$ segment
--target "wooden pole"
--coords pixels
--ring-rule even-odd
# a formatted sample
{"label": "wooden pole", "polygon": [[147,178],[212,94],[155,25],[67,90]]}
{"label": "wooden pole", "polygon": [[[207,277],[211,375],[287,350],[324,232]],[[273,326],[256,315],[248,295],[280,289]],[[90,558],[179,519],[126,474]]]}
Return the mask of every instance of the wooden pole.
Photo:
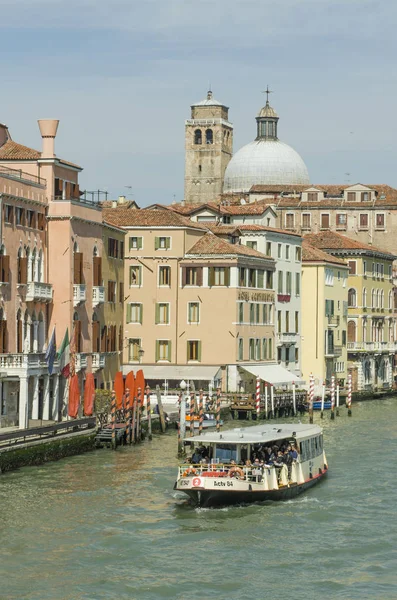
{"label": "wooden pole", "polygon": [[136,398],[135,396],[132,400],[133,408],[132,426],[131,429],[132,441],[135,445],[137,439],[136,432],[136,421],[137,403]]}
{"label": "wooden pole", "polygon": [[324,415],[324,411],[325,395],[325,382],[323,382],[322,387],[321,407],[321,417],[322,419]]}
{"label": "wooden pole", "polygon": [[256,416],[258,422],[260,418],[260,377],[257,377],[256,380]]}
{"label": "wooden pole", "polygon": [[141,395],[142,391],[140,387],[138,387],[137,394],[137,399],[136,420],[136,441],[139,443],[141,440]]}
{"label": "wooden pole", "polygon": [[158,406],[160,422],[160,428],[163,434],[166,430],[166,426],[163,407],[162,402],[161,394],[161,390],[159,385],[156,385],[156,393]]}
{"label": "wooden pole", "polygon": [[266,382],[265,385],[265,419],[268,419],[268,386]]}
{"label": "wooden pole", "polygon": [[352,377],[351,373],[348,373],[348,393],[347,400],[348,416],[352,416],[351,404],[352,400]]}
{"label": "wooden pole", "polygon": [[340,392],[339,383],[336,387],[336,416],[339,416],[339,408]]}
{"label": "wooden pole", "polygon": [[182,393],[179,393],[178,400],[178,420],[177,424],[178,430],[178,456],[181,456],[183,453],[183,444],[182,433],[181,422],[182,406],[182,402],[184,401]]}
{"label": "wooden pole", "polygon": [[189,420],[190,427],[190,436],[193,437],[194,435],[194,422],[195,412],[194,410],[195,406],[194,407],[195,401],[195,393],[191,391],[190,398],[190,422]]}
{"label": "wooden pole", "polygon": [[296,416],[296,386],[294,381],[292,384],[292,390],[293,408],[293,416]]}
{"label": "wooden pole", "polygon": [[126,442],[131,445],[131,412],[130,397],[130,393],[128,388],[126,388],[125,393],[126,416]]}
{"label": "wooden pole", "polygon": [[199,398],[199,435],[203,434],[202,433],[203,425],[203,391],[204,390],[200,389]]}
{"label": "wooden pole", "polygon": [[275,418],[275,414],[274,399],[274,387],[271,383],[270,385],[270,389],[271,403],[271,415],[273,419]]}
{"label": "wooden pole", "polygon": [[148,432],[148,439],[152,441],[152,432],[151,411],[150,391],[150,387],[148,385],[146,388],[146,402],[147,412]]}
{"label": "wooden pole", "polygon": [[331,420],[335,419],[335,377],[336,376],[332,375],[331,380]]}
{"label": "wooden pole", "polygon": [[309,400],[309,423],[313,424],[313,411],[314,391],[314,379],[313,374],[310,374],[310,379]]}
{"label": "wooden pole", "polygon": [[221,403],[221,392],[220,388],[217,388],[216,408],[216,429],[218,433],[220,430],[220,423]]}
{"label": "wooden pole", "polygon": [[114,390],[112,391],[111,402],[111,416],[112,438],[112,449],[116,451],[116,446],[117,442],[116,437],[116,395]]}
{"label": "wooden pole", "polygon": [[180,398],[179,424],[178,433],[179,431],[179,447],[178,449],[179,455],[183,456],[185,454],[184,447],[184,440],[186,436],[186,397],[183,391],[182,393],[181,391]]}

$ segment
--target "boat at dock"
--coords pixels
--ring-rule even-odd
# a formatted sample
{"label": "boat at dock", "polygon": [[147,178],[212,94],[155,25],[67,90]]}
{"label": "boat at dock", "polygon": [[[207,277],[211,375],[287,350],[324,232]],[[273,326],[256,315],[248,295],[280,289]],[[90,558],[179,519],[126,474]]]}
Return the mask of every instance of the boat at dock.
{"label": "boat at dock", "polygon": [[[215,414],[209,413],[205,413],[202,423],[202,429],[216,428],[216,418]],[[194,418],[194,429],[199,429],[200,421],[200,417],[196,415]],[[186,415],[186,427],[190,427],[190,415]],[[220,425],[223,425],[223,420],[220,420]]]}
{"label": "boat at dock", "polygon": [[[207,454],[206,459],[194,464],[186,461],[179,465],[174,489],[185,493],[196,506],[205,507],[289,499],[294,497],[321,481],[329,470],[323,446],[323,432],[320,426],[308,424],[265,424],[246,428],[236,428],[221,432],[211,431],[185,439],[185,444],[190,444],[193,457],[196,453]],[[292,444],[297,448],[297,457],[288,465],[284,463],[280,467],[276,460],[261,464],[251,463],[252,458],[261,454],[265,448],[280,448]]]}

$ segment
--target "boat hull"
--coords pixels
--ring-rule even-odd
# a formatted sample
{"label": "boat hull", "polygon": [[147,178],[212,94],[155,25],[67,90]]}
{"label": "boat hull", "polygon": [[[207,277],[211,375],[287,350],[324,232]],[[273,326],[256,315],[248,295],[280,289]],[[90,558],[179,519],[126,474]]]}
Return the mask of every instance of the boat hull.
{"label": "boat hull", "polygon": [[328,472],[328,468],[320,474],[300,484],[295,484],[274,490],[257,490],[253,491],[245,490],[237,490],[207,489],[197,488],[181,489],[177,487],[177,483],[175,483],[174,490],[183,491],[188,496],[195,506],[204,508],[226,506],[240,504],[248,504],[257,502],[276,501],[291,499],[304,492],[324,479]]}

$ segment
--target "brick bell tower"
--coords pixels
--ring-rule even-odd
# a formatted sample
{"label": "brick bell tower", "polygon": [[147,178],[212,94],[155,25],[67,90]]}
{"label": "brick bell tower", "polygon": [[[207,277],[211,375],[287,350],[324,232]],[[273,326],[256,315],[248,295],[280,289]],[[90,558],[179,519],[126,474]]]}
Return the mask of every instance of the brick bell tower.
{"label": "brick bell tower", "polygon": [[185,120],[185,192],[184,199],[187,204],[200,204],[216,200],[223,190],[223,182],[225,170],[232,156],[233,146],[233,126],[228,120],[228,112],[229,108],[213,98],[212,91],[208,91],[206,98],[200,102],[191,106],[191,119]]}

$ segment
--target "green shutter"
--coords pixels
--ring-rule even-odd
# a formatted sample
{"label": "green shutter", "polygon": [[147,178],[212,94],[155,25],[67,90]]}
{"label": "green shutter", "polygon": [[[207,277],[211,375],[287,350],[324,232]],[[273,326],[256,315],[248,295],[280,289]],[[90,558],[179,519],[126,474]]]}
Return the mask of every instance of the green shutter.
{"label": "green shutter", "polygon": [[143,246],[142,241],[142,237],[138,237],[137,240],[137,247],[138,249],[142,249]]}
{"label": "green shutter", "polygon": [[168,237],[166,239],[166,245],[165,243],[166,249],[169,249],[171,244],[171,239],[172,238]]}
{"label": "green shutter", "polygon": [[156,303],[155,308],[155,324],[159,324],[160,320],[160,307],[159,303]]}
{"label": "green shutter", "polygon": [[140,287],[142,284],[142,268],[140,265],[138,268],[138,273],[137,282]]}
{"label": "green shutter", "polygon": [[171,341],[172,340],[168,341],[168,359],[171,363]]}
{"label": "green shutter", "polygon": [[142,324],[143,322],[143,304],[140,304],[139,319],[139,323]]}
{"label": "green shutter", "polygon": [[191,360],[190,359],[190,355],[189,350],[190,349],[189,344],[191,342],[187,341],[187,361]]}
{"label": "green shutter", "polygon": [[170,305],[168,304],[166,304],[166,323],[169,324],[170,322]]}
{"label": "green shutter", "polygon": [[198,361],[201,362],[201,341],[198,341]]}
{"label": "green shutter", "polygon": [[230,267],[226,267],[225,270],[225,286],[228,287],[230,286]]}
{"label": "green shutter", "polygon": [[157,339],[156,341],[155,354],[155,358],[156,362],[159,361],[159,342]]}
{"label": "green shutter", "polygon": [[265,288],[264,287],[264,271],[262,270],[258,270],[258,274],[257,287],[261,289]]}
{"label": "green shutter", "polygon": [[130,323],[131,321],[131,304],[127,304],[127,323]]}
{"label": "green shutter", "polygon": [[159,237],[155,237],[155,250],[158,250],[160,246],[160,242]]}
{"label": "green shutter", "polygon": [[209,270],[209,285],[210,287],[214,286],[215,275],[215,271],[214,267],[210,267]]}

